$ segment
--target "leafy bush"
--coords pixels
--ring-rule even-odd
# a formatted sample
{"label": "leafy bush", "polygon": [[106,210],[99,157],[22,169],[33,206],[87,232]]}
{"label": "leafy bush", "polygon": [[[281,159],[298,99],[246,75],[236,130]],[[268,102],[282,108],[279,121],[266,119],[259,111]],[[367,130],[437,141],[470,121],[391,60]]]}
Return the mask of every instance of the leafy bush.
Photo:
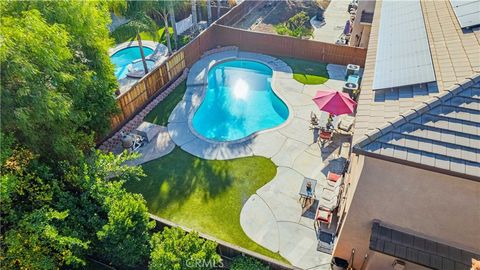
{"label": "leafy bush", "polygon": [[300,38],[305,37],[309,37],[312,35],[313,31],[309,24],[309,18],[306,12],[302,11],[303,12],[298,13],[290,18],[284,23],[279,24],[274,26],[278,34],[283,35],[287,35]]}
{"label": "leafy bush", "polygon": [[260,261],[254,258],[246,256],[239,256],[235,257],[231,266],[230,265],[230,270],[267,270],[270,268],[269,267],[265,265]]}
{"label": "leafy bush", "polygon": [[151,241],[151,245],[152,249],[150,259],[149,270],[170,270],[193,269],[201,270],[214,269],[215,266],[219,266],[221,262],[221,258],[216,252],[217,243],[200,238],[196,232],[187,233],[178,228],[170,228],[166,227],[162,232],[153,234]]}

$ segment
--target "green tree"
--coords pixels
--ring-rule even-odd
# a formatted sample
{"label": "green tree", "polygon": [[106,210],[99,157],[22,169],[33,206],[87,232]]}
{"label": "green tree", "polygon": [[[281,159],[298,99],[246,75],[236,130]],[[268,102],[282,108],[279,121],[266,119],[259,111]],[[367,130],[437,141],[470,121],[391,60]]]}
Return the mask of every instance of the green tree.
{"label": "green tree", "polygon": [[2,15],[0,29],[2,33],[3,43],[0,49],[2,98],[1,123],[2,131],[12,132],[19,142],[40,155],[41,159],[74,161],[93,145],[93,138],[106,132],[110,126],[110,117],[117,109],[113,93],[118,87],[107,52],[111,41],[106,27],[110,21],[107,7],[101,2],[64,1],[60,2],[19,2],[0,2],[0,10]]}
{"label": "green tree", "polygon": [[166,227],[161,233],[155,233],[152,237],[151,244],[152,248],[149,267],[150,270],[169,270],[192,269],[212,269],[221,263],[221,258],[216,252],[217,243],[200,238],[196,232],[187,233],[178,228],[170,228]]}
{"label": "green tree", "polygon": [[[151,7],[151,2],[145,1],[128,1],[125,8],[122,13],[129,21],[115,29],[112,34],[114,38],[118,40],[122,40],[134,37],[136,37],[138,43],[141,56],[144,68],[145,75],[148,72],[148,67],[146,61],[142,43],[141,32],[146,32],[156,38],[157,34],[158,27],[154,20],[149,16],[148,17],[147,13]],[[169,37],[167,37],[167,42],[170,43]],[[167,27],[166,31],[169,29]]]}
{"label": "green tree", "polygon": [[132,194],[123,190],[115,194],[107,197],[104,206],[106,208],[108,216],[108,222],[96,233],[99,240],[98,244],[95,248],[99,253],[103,259],[115,265],[122,266],[133,267],[142,263],[148,254],[150,236],[148,231],[154,227],[154,222],[149,220],[146,204],[142,196],[138,194]]}
{"label": "green tree", "polygon": [[278,34],[285,35],[302,38],[311,36],[313,32],[312,28],[309,25],[309,18],[306,12],[302,11],[303,12],[298,13],[290,18],[284,23],[274,26]]}
{"label": "green tree", "polygon": [[59,266],[64,265],[75,267],[86,264],[84,260],[76,256],[78,249],[87,249],[89,243],[72,236],[62,234],[55,224],[62,221],[68,216],[68,212],[60,212],[44,207],[28,214],[23,217],[14,228],[8,231],[5,236],[4,243],[6,247],[2,264],[5,267],[11,269],[43,269],[47,270],[54,269],[59,269]]}
{"label": "green tree", "polygon": [[63,195],[59,202],[62,211],[68,209],[71,213],[72,217],[65,226],[73,227],[77,225],[77,230],[84,238],[89,239],[92,243],[88,254],[112,265],[123,267],[133,267],[143,263],[148,256],[150,236],[150,231],[154,226],[154,222],[150,221],[146,203],[141,195],[127,192],[123,187],[124,183],[128,181],[134,181],[144,174],[140,166],[128,166],[124,163],[139,156],[125,153],[116,157],[112,153],[108,154],[97,152],[85,160],[77,167],[70,167],[64,179],[74,188],[82,192],[78,195],[69,193]]}
{"label": "green tree", "polygon": [[229,269],[232,270],[267,270],[270,268],[269,267],[263,264],[258,260],[254,258],[246,256],[239,256],[235,257],[232,264]]}

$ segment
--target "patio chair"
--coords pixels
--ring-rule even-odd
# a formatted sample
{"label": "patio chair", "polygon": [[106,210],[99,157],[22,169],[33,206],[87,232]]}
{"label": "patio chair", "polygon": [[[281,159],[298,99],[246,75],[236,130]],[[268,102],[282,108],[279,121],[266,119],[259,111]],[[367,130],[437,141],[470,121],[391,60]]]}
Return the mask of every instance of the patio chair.
{"label": "patio chair", "polygon": [[316,114],[312,112],[311,111],[310,118],[310,129],[321,129],[321,126],[319,124],[319,120]]}
{"label": "patio chair", "polygon": [[338,185],[341,185],[343,180],[343,176],[340,174],[339,174],[329,171],[327,175],[327,183],[330,187],[334,188]]}
{"label": "patio chair", "polygon": [[322,130],[319,135],[319,138],[318,142],[320,143],[321,147],[325,147],[323,146],[328,142],[332,140],[333,136],[333,131]]}
{"label": "patio chair", "polygon": [[342,134],[350,135],[351,133],[355,118],[351,116],[346,115],[342,117],[337,126],[337,131]]}
{"label": "patio chair", "polygon": [[338,207],[340,195],[342,190],[342,185],[338,184],[340,185],[338,185],[332,189],[326,187],[322,190],[322,194],[320,199],[319,200],[319,207],[333,211],[334,209]]}
{"label": "patio chair", "polygon": [[325,209],[321,207],[319,207],[316,212],[315,219],[314,227],[318,226],[319,229],[322,223],[327,225],[327,226],[329,229],[332,222],[333,213],[329,209]]}

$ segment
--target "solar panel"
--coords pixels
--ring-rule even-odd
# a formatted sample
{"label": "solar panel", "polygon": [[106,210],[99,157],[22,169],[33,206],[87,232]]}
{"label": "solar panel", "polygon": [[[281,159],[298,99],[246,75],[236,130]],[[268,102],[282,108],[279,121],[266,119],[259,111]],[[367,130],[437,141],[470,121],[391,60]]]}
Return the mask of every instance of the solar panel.
{"label": "solar panel", "polygon": [[376,56],[374,80],[372,85],[374,90],[418,84],[431,82],[436,80],[432,61],[430,51],[421,5],[419,0],[408,1],[388,0],[383,0],[381,9],[377,52]]}
{"label": "solar panel", "polygon": [[452,6],[456,16],[461,28],[465,28],[474,26],[480,24],[480,0],[449,0]]}

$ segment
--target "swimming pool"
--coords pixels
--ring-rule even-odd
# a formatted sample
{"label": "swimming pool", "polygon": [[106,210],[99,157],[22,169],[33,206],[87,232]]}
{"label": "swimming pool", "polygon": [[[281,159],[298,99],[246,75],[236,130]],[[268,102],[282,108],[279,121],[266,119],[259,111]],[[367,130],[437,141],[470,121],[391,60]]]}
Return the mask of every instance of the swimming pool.
{"label": "swimming pool", "polygon": [[[114,72],[117,79],[121,79],[127,76],[128,71],[128,67],[134,60],[141,59],[141,56],[139,46],[132,46],[121,50],[112,55],[110,58],[112,62],[115,66],[115,70]],[[154,50],[150,48],[144,46],[143,49],[145,57],[153,53]],[[154,65],[154,61],[147,61],[147,67],[150,68]],[[143,64],[140,62],[141,67],[143,68]]]}
{"label": "swimming pool", "polygon": [[208,85],[205,90],[204,100],[194,115],[192,121],[193,128],[200,134],[206,138],[218,141],[231,141],[244,138],[258,131],[273,128],[285,122],[289,114],[287,106],[273,91],[271,85],[272,71],[267,65],[252,61],[235,60],[222,63],[215,66],[208,72]]}

